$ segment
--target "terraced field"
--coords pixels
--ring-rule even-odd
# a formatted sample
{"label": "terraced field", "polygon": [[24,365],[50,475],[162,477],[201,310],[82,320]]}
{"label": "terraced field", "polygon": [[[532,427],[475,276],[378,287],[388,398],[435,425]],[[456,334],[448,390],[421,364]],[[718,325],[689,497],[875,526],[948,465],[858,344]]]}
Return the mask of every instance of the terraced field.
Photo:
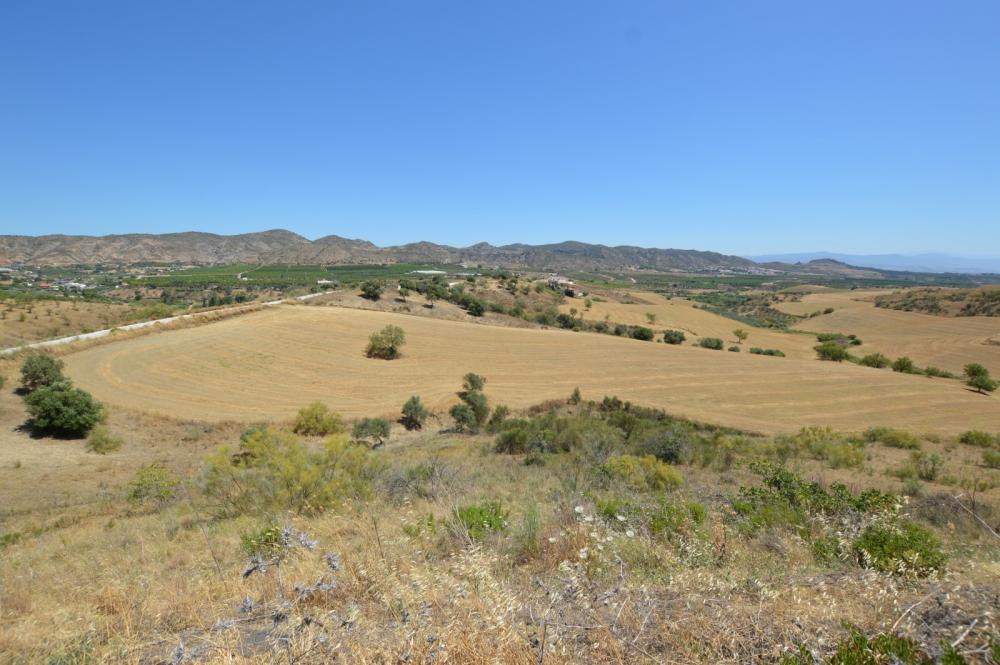
{"label": "terraced field", "polygon": [[[665,408],[676,414],[764,432],[789,431],[810,423],[854,431],[876,423],[929,432],[956,432],[974,428],[1000,431],[1000,400],[976,395],[955,381],[937,380],[808,359],[762,357],[565,331],[506,328],[380,312],[331,307],[286,306],[195,328],[158,333],[87,349],[66,357],[67,371],[78,384],[110,404],[181,418],[248,421],[290,418],[301,405],[318,398],[348,416],[393,415],[408,396],[419,393],[430,407],[441,411],[457,401],[454,395],[464,373],[473,370],[488,377],[487,393],[492,400],[520,408],[547,398],[564,398],[578,385],[587,399],[611,395]],[[361,354],[369,334],[387,324],[401,325],[409,337],[401,359],[389,362],[367,359]]]}
{"label": "terraced field", "polygon": [[779,304],[777,308],[790,313],[801,314],[829,307],[836,308],[833,313],[804,321],[797,325],[797,329],[815,332],[839,332],[858,335],[865,343],[852,352],[859,353],[881,352],[892,357],[905,355],[911,357],[920,367],[932,365],[960,374],[964,364],[975,362],[983,364],[995,375],[1000,375],[1000,317],[945,317],[875,307],[871,298],[886,291],[828,291],[804,296],[800,302]]}

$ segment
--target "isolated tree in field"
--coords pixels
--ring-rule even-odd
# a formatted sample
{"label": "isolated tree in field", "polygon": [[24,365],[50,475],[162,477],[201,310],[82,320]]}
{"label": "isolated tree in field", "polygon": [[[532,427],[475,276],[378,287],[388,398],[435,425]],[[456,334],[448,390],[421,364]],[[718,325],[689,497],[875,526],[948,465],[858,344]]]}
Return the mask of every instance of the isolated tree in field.
{"label": "isolated tree in field", "polygon": [[375,358],[391,360],[399,357],[401,347],[405,342],[405,334],[402,328],[392,325],[388,325],[380,331],[372,334],[365,351],[365,355],[370,358]]}
{"label": "isolated tree in field", "polygon": [[833,341],[828,341],[814,347],[818,357],[820,360],[840,362],[850,358],[846,348]]}
{"label": "isolated tree in field", "polygon": [[64,362],[49,354],[42,353],[29,356],[21,366],[21,385],[25,392],[32,392],[43,387],[67,381],[62,372]]}
{"label": "isolated tree in field", "polygon": [[650,325],[654,325],[656,322],[657,316],[656,314],[651,312],[646,312],[645,315],[647,321]]}
{"label": "isolated tree in field", "polygon": [[977,363],[965,365],[964,372],[966,379],[966,385],[975,389],[978,393],[983,394],[996,391],[1000,383],[991,378],[987,369],[983,366]]}
{"label": "isolated tree in field", "polygon": [[384,287],[381,283],[373,281],[367,281],[361,284],[361,293],[364,298],[374,301],[378,301],[381,297],[384,291]]}
{"label": "isolated tree in field", "polygon": [[574,405],[578,405],[582,401],[582,397],[581,392],[578,386],[574,388],[568,401],[569,404]]}
{"label": "isolated tree in field", "polygon": [[683,343],[686,339],[684,332],[676,330],[668,330],[664,332],[663,341],[668,344],[678,345]]}
{"label": "isolated tree in field", "polygon": [[82,436],[86,434],[103,419],[103,408],[88,392],[72,387],[67,381],[36,389],[24,398],[33,428],[67,436]]}
{"label": "isolated tree in field", "polygon": [[733,331],[734,336],[737,338],[739,344],[742,344],[748,338],[749,334],[748,332],[741,328],[738,328]]}
{"label": "isolated tree in field", "polygon": [[364,418],[354,424],[352,431],[352,437],[357,441],[363,441],[368,443],[373,448],[381,446],[390,434],[391,425],[388,421],[380,418]]}
{"label": "isolated tree in field", "polygon": [[421,429],[429,414],[427,410],[422,403],[419,396],[415,395],[409,398],[404,404],[402,408],[402,415],[399,422],[409,431]]}

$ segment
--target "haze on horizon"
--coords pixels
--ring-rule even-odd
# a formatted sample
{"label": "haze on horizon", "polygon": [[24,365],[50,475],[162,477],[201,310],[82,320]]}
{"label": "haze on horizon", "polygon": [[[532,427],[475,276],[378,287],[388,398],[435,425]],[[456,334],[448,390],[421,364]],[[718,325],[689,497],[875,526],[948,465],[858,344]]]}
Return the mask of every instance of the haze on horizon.
{"label": "haze on horizon", "polygon": [[779,2],[753,6],[641,2],[601,5],[510,3],[474,6],[456,2],[354,6],[179,2],[161,6],[113,1],[96,4],[19,5],[7,7],[0,29],[0,146],[0,234],[168,232],[194,230],[231,234],[282,227],[311,238],[333,234],[389,245],[425,240],[451,245],[559,242],[563,240],[711,250],[743,256],[818,251],[864,254],[937,252],[969,256],[996,255],[1000,237],[1000,43],[994,38],[1000,6],[986,1],[953,4],[848,2],[826,7]]}

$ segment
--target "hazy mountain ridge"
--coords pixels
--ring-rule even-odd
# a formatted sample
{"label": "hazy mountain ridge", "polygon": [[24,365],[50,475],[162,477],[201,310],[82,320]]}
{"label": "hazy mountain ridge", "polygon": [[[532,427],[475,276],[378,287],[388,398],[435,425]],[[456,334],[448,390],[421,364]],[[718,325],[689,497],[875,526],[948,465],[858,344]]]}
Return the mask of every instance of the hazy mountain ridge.
{"label": "hazy mountain ridge", "polygon": [[788,264],[812,262],[820,260],[833,260],[853,266],[862,266],[882,270],[904,271],[934,273],[948,272],[973,274],[1000,273],[1000,257],[977,257],[959,256],[940,253],[859,255],[830,252],[801,252],[799,253],[775,254],[745,257],[757,262],[779,262]]}
{"label": "hazy mountain ridge", "polygon": [[49,235],[41,236],[0,236],[0,264],[46,265],[163,263],[198,264],[256,263],[291,264],[396,263],[471,263],[554,270],[587,269],[630,269],[697,270],[721,268],[749,268],[756,264],[744,258],[706,251],[597,245],[574,241],[542,245],[512,244],[498,247],[485,242],[462,248],[422,241],[398,246],[379,247],[369,241],[329,235],[311,241],[285,229],[228,236],[198,232],[96,236]]}

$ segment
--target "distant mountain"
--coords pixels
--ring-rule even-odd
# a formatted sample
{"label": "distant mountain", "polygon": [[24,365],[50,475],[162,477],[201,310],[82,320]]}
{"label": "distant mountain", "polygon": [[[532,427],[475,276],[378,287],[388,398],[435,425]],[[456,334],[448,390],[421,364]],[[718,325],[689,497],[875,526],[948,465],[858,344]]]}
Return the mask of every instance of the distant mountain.
{"label": "distant mountain", "polygon": [[855,266],[887,270],[933,273],[964,273],[969,274],[1000,273],[1000,257],[968,257],[948,255],[942,253],[861,255],[824,252],[806,252],[802,253],[779,254],[745,257],[756,262],[800,263],[828,259]]}
{"label": "distant mountain", "polygon": [[747,259],[705,251],[596,245],[573,241],[542,245],[517,244],[498,246],[482,243],[462,248],[423,242],[381,248],[370,242],[329,235],[312,241],[286,230],[270,231],[227,236],[194,232],[166,234],[132,234],[95,237],[58,235],[36,236],[0,236],[0,264],[46,265],[131,264],[146,263],[206,265],[240,263],[286,264],[411,263],[467,263],[544,270],[628,270],[637,269],[674,270],[751,269],[755,264]]}

